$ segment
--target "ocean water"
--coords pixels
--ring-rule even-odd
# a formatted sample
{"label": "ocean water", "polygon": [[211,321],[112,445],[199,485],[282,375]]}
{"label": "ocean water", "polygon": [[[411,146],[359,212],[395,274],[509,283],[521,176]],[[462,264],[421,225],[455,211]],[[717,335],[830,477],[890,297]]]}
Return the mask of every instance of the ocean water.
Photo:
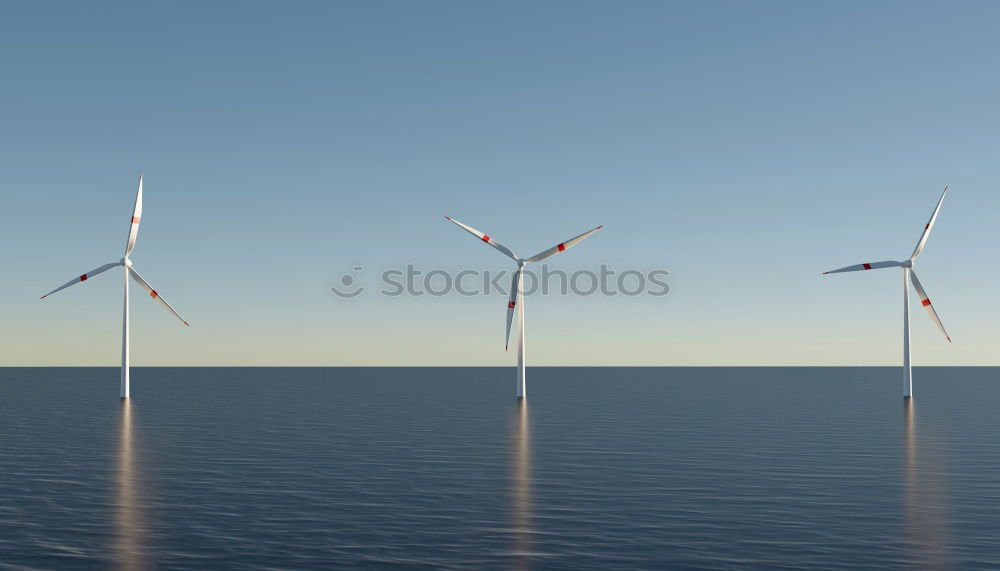
{"label": "ocean water", "polygon": [[409,568],[446,569],[773,569],[777,568],[994,569],[1000,567],[1000,368],[919,368],[914,371],[915,398],[904,405],[897,368],[530,368],[527,400],[520,405],[513,397],[514,368],[134,368],[132,402],[118,401],[118,370],[98,368],[0,369],[0,567],[15,569]]}

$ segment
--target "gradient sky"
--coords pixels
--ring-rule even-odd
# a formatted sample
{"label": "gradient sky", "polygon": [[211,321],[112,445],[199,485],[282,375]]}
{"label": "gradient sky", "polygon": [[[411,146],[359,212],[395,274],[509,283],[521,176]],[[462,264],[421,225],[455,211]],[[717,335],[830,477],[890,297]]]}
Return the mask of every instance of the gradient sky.
{"label": "gradient sky", "polygon": [[527,299],[528,365],[895,365],[901,360],[901,276],[898,270],[821,277],[824,269],[909,255],[945,183],[952,188],[917,270],[955,342],[949,346],[915,301],[912,307],[914,365],[998,365],[997,255],[1000,170],[998,135],[1000,4],[993,2],[399,2],[284,3],[13,3],[0,22],[0,243],[5,254],[0,292],[0,365],[116,365],[119,357],[121,275],[113,271],[40,302],[37,297],[84,271],[121,258],[138,172],[145,171],[145,207],[134,260],[137,268],[193,326],[185,328],[133,287],[133,365],[513,365],[514,354],[503,352],[505,296],[338,300],[327,289],[355,265],[363,265],[362,283],[375,286],[379,270],[409,263],[425,268],[508,270],[511,262],[444,220],[446,214],[477,227],[526,256],[602,223],[606,229],[550,261],[553,268],[668,268],[672,293],[665,297],[536,297]]}

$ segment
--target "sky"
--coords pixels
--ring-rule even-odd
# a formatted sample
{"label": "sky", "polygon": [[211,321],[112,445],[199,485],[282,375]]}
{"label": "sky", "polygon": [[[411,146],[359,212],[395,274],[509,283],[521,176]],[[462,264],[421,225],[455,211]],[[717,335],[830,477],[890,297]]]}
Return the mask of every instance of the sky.
{"label": "sky", "polygon": [[[993,2],[407,2],[335,2],[18,3],[7,6],[0,27],[0,243],[4,255],[0,300],[0,366],[111,366],[119,363],[122,275],[117,269],[41,301],[38,297],[84,271],[122,258],[138,173],[145,172],[144,210],[133,262],[141,273],[192,325],[185,327],[132,286],[133,366],[513,365],[515,354],[504,350],[506,295],[389,297],[378,294],[380,272],[394,268],[509,271],[515,264],[442,218],[447,215],[476,227],[526,257],[600,224],[604,229],[547,262],[552,270],[669,270],[668,296],[529,296],[525,301],[528,365],[897,365],[901,358],[901,271],[891,270],[824,276],[820,272],[856,263],[908,257],[945,184],[952,188],[916,270],[955,343],[949,345],[914,299],[911,312],[914,365],[999,365],[996,288],[1000,168],[1000,74],[1000,4]],[[346,273],[367,290],[351,300],[330,293]]]}

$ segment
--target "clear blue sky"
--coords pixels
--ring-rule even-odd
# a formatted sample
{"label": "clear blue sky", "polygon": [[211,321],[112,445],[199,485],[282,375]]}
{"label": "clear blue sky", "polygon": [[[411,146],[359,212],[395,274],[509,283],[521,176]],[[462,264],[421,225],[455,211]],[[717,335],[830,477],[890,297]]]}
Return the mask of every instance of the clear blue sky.
{"label": "clear blue sky", "polygon": [[949,346],[917,304],[913,306],[914,364],[999,365],[996,294],[1000,171],[998,136],[1000,5],[994,2],[402,2],[18,3],[7,5],[0,26],[0,228],[4,273],[0,294],[0,365],[116,365],[118,358],[121,277],[110,273],[40,302],[38,296],[86,270],[121,257],[138,170],[146,172],[145,209],[134,260],[137,268],[193,325],[187,329],[133,288],[133,352],[135,365],[500,365],[514,362],[503,350],[504,297],[339,300],[326,289],[355,264],[375,272],[410,262],[422,267],[507,269],[505,259],[444,220],[446,213],[479,228],[526,256],[601,223],[606,229],[551,261],[554,268],[668,268],[672,293],[664,298],[528,298],[528,364],[743,364],[888,365],[900,362],[901,278],[897,270],[821,277],[819,272],[849,264],[908,256],[944,184],[953,189],[917,269],[955,343]]}

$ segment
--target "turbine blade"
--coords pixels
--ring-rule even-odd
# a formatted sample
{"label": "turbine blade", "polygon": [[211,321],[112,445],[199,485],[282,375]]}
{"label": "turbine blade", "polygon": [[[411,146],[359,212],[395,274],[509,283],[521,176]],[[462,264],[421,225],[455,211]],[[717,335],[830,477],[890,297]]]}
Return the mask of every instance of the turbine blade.
{"label": "turbine blade", "polygon": [[845,267],[831,271],[823,272],[823,274],[838,273],[886,268],[891,267],[900,267],[904,265],[900,262],[894,261],[882,261],[880,262],[864,263]]}
{"label": "turbine blade", "polygon": [[509,346],[509,339],[513,317],[515,313],[517,301],[519,298],[520,285],[523,268],[519,268],[513,275],[509,298],[507,308],[506,335],[505,340],[505,351]]}
{"label": "turbine blade", "polygon": [[142,184],[143,176],[140,172],[137,195],[131,220],[127,243],[124,258],[128,258],[134,248],[136,242],[142,210]]}
{"label": "turbine blade", "polygon": [[515,253],[489,236],[471,227],[449,217],[445,216],[445,218],[462,228],[503,253],[512,259],[516,261],[517,257]]}
{"label": "turbine blade", "polygon": [[41,299],[67,288],[78,283],[80,283],[108,270],[121,265],[121,263],[108,263],[79,276],[42,296]]}
{"label": "turbine blade", "polygon": [[924,247],[938,215],[941,206],[949,187],[946,186],[919,240],[911,257],[911,260],[915,260],[922,251]]}
{"label": "turbine blade", "polygon": [[129,267],[129,272],[132,278],[158,303],[170,312],[182,322],[186,325],[189,325],[159,294],[156,290],[151,287],[137,272],[133,267]]}
{"label": "turbine blade", "polygon": [[603,227],[602,225],[595,228],[564,242],[559,244],[532,257],[527,259],[528,262],[535,262],[540,261],[557,253],[567,249],[586,238],[590,235]]}
{"label": "turbine blade", "polygon": [[944,327],[926,293],[913,270],[911,268],[910,273],[911,282],[923,305],[934,322],[945,336],[949,343],[951,342],[950,337]]}

